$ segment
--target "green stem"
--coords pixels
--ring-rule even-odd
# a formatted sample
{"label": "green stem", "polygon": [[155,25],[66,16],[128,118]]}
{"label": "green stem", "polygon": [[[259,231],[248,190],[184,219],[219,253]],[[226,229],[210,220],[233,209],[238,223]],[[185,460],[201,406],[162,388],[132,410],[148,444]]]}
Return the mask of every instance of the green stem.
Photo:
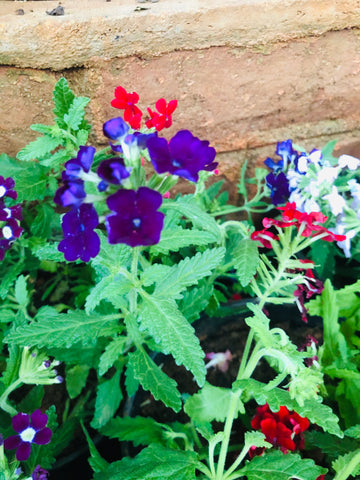
{"label": "green stem", "polygon": [[0,408],[1,408],[12,416],[16,415],[17,411],[11,406],[7,403],[8,396],[17,388],[22,384],[22,380],[18,379],[11,384],[10,384],[8,388],[4,391],[0,398]]}
{"label": "green stem", "polygon": [[232,393],[228,414],[225,422],[224,431],[224,437],[221,443],[221,445],[215,480],[222,480],[224,477],[224,470],[227,453],[230,440],[233,422],[238,408],[238,404],[242,391],[240,388],[238,391]]}
{"label": "green stem", "polygon": [[241,378],[245,370],[247,361],[248,361],[248,357],[250,352],[251,345],[254,337],[254,333],[252,329],[251,329],[248,335],[246,343],[241,361],[237,377],[237,379]]}
{"label": "green stem", "polygon": [[236,469],[238,467],[245,457],[249,449],[248,450],[248,446],[244,446],[244,447],[237,458],[229,468],[226,472],[224,476],[224,480],[228,480],[230,478],[234,478],[230,476]]}

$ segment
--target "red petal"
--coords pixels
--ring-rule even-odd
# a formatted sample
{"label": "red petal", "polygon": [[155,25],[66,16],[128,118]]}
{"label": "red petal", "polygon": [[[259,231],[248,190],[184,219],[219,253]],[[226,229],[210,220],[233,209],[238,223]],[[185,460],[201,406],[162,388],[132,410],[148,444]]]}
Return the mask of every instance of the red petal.
{"label": "red petal", "polygon": [[156,103],[155,106],[159,113],[166,114],[166,100],[164,98],[160,98]]}

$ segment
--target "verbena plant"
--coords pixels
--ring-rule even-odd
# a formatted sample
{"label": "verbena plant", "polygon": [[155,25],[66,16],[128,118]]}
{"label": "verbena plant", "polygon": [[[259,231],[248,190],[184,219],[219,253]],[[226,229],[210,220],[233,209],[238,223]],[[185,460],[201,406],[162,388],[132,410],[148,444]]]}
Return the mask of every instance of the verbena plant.
{"label": "verbena plant", "polygon": [[[328,280],[325,284],[313,275],[316,246],[346,241],[350,236],[323,223],[328,219],[317,210],[308,212],[291,199],[282,209],[282,218],[263,218],[264,229],[256,231],[251,219],[252,212],[265,213],[274,207],[265,198],[278,190],[265,170],[259,169],[254,180],[257,190],[254,197],[248,199],[244,171],[238,188],[245,202],[241,207],[229,206],[221,183],[205,184],[216,172],[215,149],[186,130],[179,131],[169,142],[157,133],[170,125],[178,102],[160,99],[143,127],[138,95],[117,87],[112,105],[125,113],[104,123],[103,131],[110,145],[100,151],[87,145],[90,126],[85,119],[85,108],[90,99],[73,95],[65,79],[60,79],[53,92],[55,123],[51,126],[35,124],[30,128],[42,134],[12,158],[0,155],[1,286],[0,299],[2,348],[0,390],[0,479],[44,480],[55,459],[79,434],[80,423],[87,440],[95,479],[186,479],[205,478],[216,480],[292,478],[321,480],[329,469],[336,480],[343,480],[357,473],[360,454],[358,408],[353,396],[358,381],[357,330],[358,282],[336,293]],[[203,314],[220,316],[223,304],[236,292],[248,297],[236,313],[247,309],[248,338],[232,389],[224,389],[206,382],[207,365],[192,323]],[[324,317],[324,343],[319,349],[312,339],[300,350],[281,328],[272,328],[263,308],[272,303],[279,304],[296,302],[305,321],[307,312]],[[120,416],[122,399],[136,393],[140,386],[177,413],[183,409],[190,419],[187,425],[159,423],[150,418]],[[89,427],[104,435],[146,446],[135,458],[125,458],[110,464],[96,450]],[[199,392],[187,397],[154,360],[153,351],[169,355],[192,374]],[[252,378],[254,370],[264,357],[274,371],[274,377],[266,385]],[[304,449],[304,431],[309,444],[324,451],[323,467],[296,452]],[[169,191],[180,179],[194,185],[193,193],[170,198]],[[212,366],[225,368],[231,352],[207,354]],[[246,437],[232,440],[233,421],[240,416],[247,428]],[[295,164],[312,157],[284,143]],[[225,215],[239,210],[248,213],[248,221],[228,220]],[[326,404],[328,394],[341,418]],[[275,205],[288,201],[289,190]],[[340,449],[338,439],[345,436],[344,448]],[[61,389],[63,402],[57,401],[57,390]],[[347,320],[340,326],[339,315]],[[255,413],[253,400],[260,406]]]}

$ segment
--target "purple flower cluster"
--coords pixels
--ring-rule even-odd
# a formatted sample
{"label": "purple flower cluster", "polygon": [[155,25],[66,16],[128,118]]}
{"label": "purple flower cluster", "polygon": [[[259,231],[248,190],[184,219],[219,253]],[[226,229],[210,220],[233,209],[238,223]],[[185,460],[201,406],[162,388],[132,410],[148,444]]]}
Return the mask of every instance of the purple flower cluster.
{"label": "purple flower cluster", "polygon": [[5,179],[4,177],[0,176],[0,261],[4,259],[5,253],[11,246],[14,241],[19,238],[23,230],[19,225],[19,221],[22,220],[22,210],[20,204],[9,206],[8,202],[8,198],[15,200],[17,197],[17,193],[14,189],[15,183],[11,177]]}
{"label": "purple flower cluster", "polygon": [[[209,142],[200,140],[187,130],[180,131],[169,141],[158,137],[157,132],[146,134],[136,131],[130,134],[130,128],[120,116],[106,122],[103,126],[103,133],[110,141],[113,156],[100,162],[95,173],[91,171],[95,154],[94,147],[81,146],[77,157],[66,162],[62,178],[63,183],[55,193],[54,202],[58,205],[71,208],[62,218],[62,227],[64,238],[60,242],[58,248],[68,261],[81,260],[87,262],[99,253],[100,241],[95,230],[99,223],[99,217],[93,202],[105,200],[110,213],[100,218],[105,220],[109,244],[124,243],[133,247],[153,245],[159,242],[164,220],[164,214],[158,211],[162,203],[162,194],[143,185],[138,172],[142,150],[147,150],[152,164],[158,174],[169,173],[197,182],[200,170],[213,171],[217,165],[214,159],[216,154],[215,149],[209,146]],[[98,195],[87,194],[87,182],[95,182]],[[135,167],[135,175],[130,174]]]}
{"label": "purple flower cluster", "polygon": [[[25,413],[19,413],[12,418],[12,424],[14,431],[18,434],[8,437],[4,442],[4,447],[9,450],[16,449],[16,459],[19,461],[25,461],[29,458],[31,451],[31,444],[44,445],[48,444],[51,440],[52,432],[50,428],[46,427],[48,420],[48,416],[39,410],[35,410],[30,416]],[[41,479],[40,472],[41,468],[39,467],[37,472],[33,472],[39,475],[32,478]]]}

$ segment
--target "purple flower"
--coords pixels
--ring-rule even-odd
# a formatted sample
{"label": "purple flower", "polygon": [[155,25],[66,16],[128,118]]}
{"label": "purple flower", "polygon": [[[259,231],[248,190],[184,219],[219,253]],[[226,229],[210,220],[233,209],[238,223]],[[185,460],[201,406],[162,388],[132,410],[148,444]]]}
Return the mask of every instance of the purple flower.
{"label": "purple flower", "polygon": [[136,191],[123,189],[108,197],[107,202],[108,207],[116,213],[106,217],[106,226],[108,233],[108,240],[110,244],[124,243],[133,247],[141,245],[152,245],[158,243],[160,238],[160,234],[163,226],[164,214],[157,211],[162,203],[162,197],[160,193],[146,187],[141,187]]}
{"label": "purple flower", "polygon": [[[129,177],[130,173],[129,169],[125,167],[124,162],[121,158],[116,157],[105,160],[101,162],[97,170],[99,177],[103,179],[105,183],[109,183],[119,185],[121,184],[123,180]],[[104,183],[100,181],[101,185]],[[100,185],[100,191],[102,188]]]}
{"label": "purple flower", "polygon": [[120,116],[115,118],[111,119],[103,124],[103,132],[105,136],[113,140],[121,141],[128,133],[129,127],[125,121]]}
{"label": "purple flower", "polygon": [[10,207],[6,207],[0,200],[0,221],[5,221],[11,218],[19,220],[22,220],[22,208],[20,204],[15,205]]}
{"label": "purple flower", "polygon": [[271,191],[271,198],[272,202],[275,206],[286,202],[290,195],[289,186],[288,180],[286,176],[282,171],[277,175],[271,173],[267,175],[265,180],[267,185]]}
{"label": "purple flower", "polygon": [[62,220],[62,227],[64,235],[64,239],[59,243],[58,250],[64,253],[66,261],[74,261],[79,258],[86,263],[91,258],[96,257],[100,249],[100,240],[97,234],[93,231],[98,225],[98,215],[92,204],[82,204],[79,208],[75,208],[65,214]]}
{"label": "purple flower", "polygon": [[213,147],[209,147],[209,142],[200,140],[187,130],[181,130],[168,143],[166,139],[157,137],[153,137],[148,140],[147,145],[151,160],[157,173],[161,174],[166,172],[183,177],[191,181],[195,182],[199,179],[198,172],[201,170],[213,171],[218,164],[213,161],[216,155],[216,151]]}
{"label": "purple flower", "polygon": [[277,142],[276,154],[282,158],[285,166],[285,168],[291,163],[295,161],[298,158],[299,154],[296,150],[293,149],[292,145],[292,141],[293,140],[289,139],[288,140],[281,142]]}
{"label": "purple flower", "polygon": [[32,479],[33,480],[47,480],[49,472],[41,467],[40,465],[37,465],[33,472],[31,477]]}
{"label": "purple flower", "polygon": [[46,426],[49,417],[38,409],[32,413],[30,419],[28,414],[23,413],[19,413],[12,418],[12,424],[13,428],[18,434],[5,439],[4,443],[5,449],[17,449],[16,454],[16,459],[19,461],[24,461],[28,459],[30,455],[32,443],[40,445],[44,445],[49,443],[52,435],[52,430]]}
{"label": "purple flower", "polygon": [[16,200],[17,196],[17,192],[12,188],[15,186],[15,181],[10,177],[9,177],[5,179],[4,177],[0,176],[0,198],[4,198],[6,196]]}
{"label": "purple flower", "polygon": [[88,173],[93,162],[95,152],[95,148],[90,146],[89,147],[81,146],[78,153],[77,157],[66,162],[65,165],[66,170],[62,174],[62,179],[65,184],[55,191],[54,201],[55,203],[64,207],[71,206],[79,207],[86,196],[86,193],[84,189],[84,180],[80,177],[83,172]]}

